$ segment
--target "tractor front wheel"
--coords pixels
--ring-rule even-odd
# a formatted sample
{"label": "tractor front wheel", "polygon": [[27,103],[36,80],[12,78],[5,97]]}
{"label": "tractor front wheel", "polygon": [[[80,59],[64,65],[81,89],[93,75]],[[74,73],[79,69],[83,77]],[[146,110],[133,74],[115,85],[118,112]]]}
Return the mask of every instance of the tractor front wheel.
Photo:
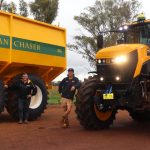
{"label": "tractor front wheel", "polygon": [[117,111],[114,109],[110,110],[103,112],[105,111],[100,111],[97,106],[94,102],[94,97],[96,93],[97,85],[97,79],[96,77],[92,77],[84,82],[80,88],[76,97],[76,109],[77,117],[80,122],[81,125],[86,129],[91,130],[95,130],[107,128],[112,124],[115,117]]}

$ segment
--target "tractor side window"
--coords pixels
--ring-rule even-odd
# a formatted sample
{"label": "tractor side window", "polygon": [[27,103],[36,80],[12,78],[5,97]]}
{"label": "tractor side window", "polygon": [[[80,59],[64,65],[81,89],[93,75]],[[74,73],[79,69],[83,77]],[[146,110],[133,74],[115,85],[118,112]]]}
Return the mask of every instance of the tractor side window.
{"label": "tractor side window", "polygon": [[141,43],[145,44],[150,45],[150,25],[149,24],[145,26],[144,26],[141,31],[140,34],[140,43]]}
{"label": "tractor side window", "polygon": [[127,39],[127,43],[131,44],[132,43],[138,43],[145,44],[150,46],[150,24],[146,24],[148,25],[143,25],[131,28],[127,33],[126,37]]}
{"label": "tractor side window", "polygon": [[144,30],[140,32],[140,43],[144,43],[143,44],[147,43],[147,37],[145,31],[146,30]]}
{"label": "tractor side window", "polygon": [[150,47],[150,24],[148,24],[148,26],[147,37],[147,39],[148,37],[147,42]]}

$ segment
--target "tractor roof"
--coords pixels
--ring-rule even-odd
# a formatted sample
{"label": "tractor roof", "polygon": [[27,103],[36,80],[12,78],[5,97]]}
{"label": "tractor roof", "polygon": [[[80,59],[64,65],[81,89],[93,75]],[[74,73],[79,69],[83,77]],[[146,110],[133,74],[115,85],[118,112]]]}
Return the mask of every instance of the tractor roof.
{"label": "tractor roof", "polygon": [[143,22],[137,21],[130,23],[125,24],[125,25],[130,26],[134,26],[138,25],[136,26],[143,24],[141,25],[146,24],[150,24],[150,19],[145,20],[141,21]]}

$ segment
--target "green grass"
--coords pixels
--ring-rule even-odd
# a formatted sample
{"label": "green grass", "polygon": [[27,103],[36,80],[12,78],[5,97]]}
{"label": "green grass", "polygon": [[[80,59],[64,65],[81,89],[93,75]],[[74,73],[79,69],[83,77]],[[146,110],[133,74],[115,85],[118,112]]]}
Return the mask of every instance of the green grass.
{"label": "green grass", "polygon": [[60,104],[61,97],[59,93],[58,92],[57,87],[53,87],[53,88],[49,90],[49,95],[48,104],[55,105],[56,104]]}

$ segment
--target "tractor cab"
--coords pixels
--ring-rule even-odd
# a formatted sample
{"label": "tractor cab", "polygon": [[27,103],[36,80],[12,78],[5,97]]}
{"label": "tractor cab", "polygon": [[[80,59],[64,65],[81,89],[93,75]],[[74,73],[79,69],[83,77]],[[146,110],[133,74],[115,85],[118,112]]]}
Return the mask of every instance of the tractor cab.
{"label": "tractor cab", "polygon": [[150,46],[150,20],[145,20],[143,21],[137,22],[124,26],[124,28],[122,27],[121,26],[120,30],[124,29],[125,31],[124,30],[125,43],[132,44],[138,44],[136,43],[144,44]]}
{"label": "tractor cab", "polygon": [[[97,41],[98,50],[104,48],[102,47],[107,47],[108,45],[104,43],[104,41],[103,37],[107,37],[105,35],[109,34],[108,33],[113,37],[114,34],[116,39],[118,39],[112,43],[116,45],[123,44],[143,44],[149,46],[150,46],[150,20],[146,20],[145,16],[142,14],[140,14],[137,19],[137,21],[130,23],[128,23],[122,26],[117,30],[113,30],[101,32],[101,35],[98,36]],[[113,38],[112,40],[114,40]]]}

